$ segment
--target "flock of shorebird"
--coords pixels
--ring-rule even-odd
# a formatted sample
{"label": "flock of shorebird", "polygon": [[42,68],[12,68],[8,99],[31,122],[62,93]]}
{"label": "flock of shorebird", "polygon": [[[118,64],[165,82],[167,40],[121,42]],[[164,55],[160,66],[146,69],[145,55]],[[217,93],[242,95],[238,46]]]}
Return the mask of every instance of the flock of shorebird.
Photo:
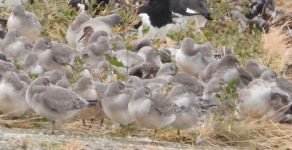
{"label": "flock of shorebird", "polygon": [[[178,130],[193,128],[201,119],[204,115],[202,109],[211,109],[214,114],[218,107],[226,104],[217,97],[224,94],[223,88],[236,79],[236,85],[238,96],[236,109],[241,118],[271,119],[281,122],[291,121],[292,84],[290,80],[279,76],[272,70],[265,66],[258,64],[255,59],[246,60],[245,67],[241,67],[238,60],[232,53],[232,49],[227,46],[217,49],[210,44],[198,44],[191,38],[183,39],[180,49],[174,50],[164,49],[158,50],[152,46],[151,36],[163,37],[169,29],[168,25],[172,23],[172,15],[184,21],[196,19],[199,27],[204,27],[207,19],[212,20],[206,0],[198,1],[194,4],[191,0],[151,0],[140,7],[138,11],[141,21],[137,26],[139,31],[144,26],[150,26],[151,33],[144,35],[138,40],[131,43],[131,50],[127,50],[125,45],[121,44],[123,37],[112,33],[112,29],[122,22],[120,15],[114,14],[92,18],[83,10],[69,26],[66,35],[68,45],[52,41],[46,37],[41,37],[42,26],[36,15],[25,10],[24,5],[15,5],[7,22],[8,33],[1,25],[1,36],[4,35],[1,43],[0,64],[0,73],[2,80],[0,84],[0,112],[9,117],[19,117],[25,115],[30,108],[37,114],[52,121],[53,125],[52,132],[53,134],[55,121],[76,117],[83,120],[85,127],[85,120],[97,118],[107,118],[120,125],[128,125],[135,121],[138,127],[156,130],[169,125]],[[77,75],[72,75],[73,66],[77,65],[79,58],[86,60],[77,76],[82,75],[76,84],[71,86],[69,79]],[[115,58],[125,67],[114,66],[108,61],[108,57]],[[126,76],[126,81],[116,81],[117,77],[116,72]],[[101,74],[107,74],[105,82],[94,77]],[[233,17],[239,19],[240,14],[236,11],[232,11]],[[38,74],[37,78],[31,79],[29,74]],[[239,24],[244,24],[245,20],[241,20]],[[177,63],[171,62],[173,57]],[[191,5],[183,5],[188,2]],[[194,7],[192,9],[185,6]]]}

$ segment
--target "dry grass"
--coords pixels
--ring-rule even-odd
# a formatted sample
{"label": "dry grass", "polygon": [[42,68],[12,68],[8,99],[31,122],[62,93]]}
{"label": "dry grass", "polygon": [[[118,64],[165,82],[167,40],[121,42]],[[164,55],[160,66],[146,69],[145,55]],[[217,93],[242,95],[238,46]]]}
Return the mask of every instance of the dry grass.
{"label": "dry grass", "polygon": [[84,150],[84,147],[82,143],[76,141],[72,141],[72,142],[63,147],[60,148],[60,150]]}
{"label": "dry grass", "polygon": [[282,11],[284,11],[286,13],[292,12],[292,8],[291,10],[292,6],[292,1],[290,0],[274,0],[276,5],[276,9]]}
{"label": "dry grass", "polygon": [[285,73],[285,68],[292,63],[291,61],[292,49],[291,44],[287,44],[287,42],[288,38],[292,38],[284,34],[283,35],[282,28],[286,25],[283,25],[283,26],[275,28],[271,28],[268,34],[264,34],[263,36],[264,48],[266,51],[266,55],[262,58],[259,59],[260,62],[265,65],[269,67],[278,73],[282,72],[283,70]]}
{"label": "dry grass", "polygon": [[202,130],[199,130],[200,134],[204,135],[207,143],[215,145],[227,146],[231,146],[240,149],[285,149],[292,148],[292,131],[290,125],[279,124],[271,122],[260,122],[262,123],[256,121],[252,122],[236,121],[213,121],[205,126]]}

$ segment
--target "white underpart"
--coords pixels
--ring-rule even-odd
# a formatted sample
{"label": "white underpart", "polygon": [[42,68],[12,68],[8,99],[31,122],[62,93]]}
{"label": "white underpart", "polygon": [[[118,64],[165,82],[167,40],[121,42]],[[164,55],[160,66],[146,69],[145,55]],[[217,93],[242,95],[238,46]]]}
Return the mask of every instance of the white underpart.
{"label": "white underpart", "polygon": [[257,117],[264,116],[271,108],[270,96],[271,88],[266,84],[261,84],[257,86],[253,86],[252,90],[250,89],[246,89],[250,91],[248,94],[250,95],[240,95],[240,97],[245,97],[239,106],[240,111],[242,116],[247,117],[252,117],[259,116]]}
{"label": "white underpart", "polygon": [[182,51],[183,50],[179,50],[176,52],[176,56],[175,56],[178,67],[184,72],[185,72],[197,77],[198,75],[206,69],[207,65],[203,63],[201,58],[200,57],[201,54],[199,53],[195,56],[190,57],[190,56],[185,55]]}
{"label": "white underpart", "polygon": [[[138,36],[142,37],[151,38],[151,39],[156,37],[159,38],[164,38],[173,25],[174,24],[168,24],[160,28],[155,27],[154,28],[151,24],[149,16],[145,13],[141,13],[140,15],[139,13],[139,17],[141,17],[142,24],[138,29]],[[149,31],[144,35],[143,34],[143,28],[148,28],[146,27],[150,27]]]}
{"label": "white underpart", "polygon": [[82,4],[78,3],[77,5],[81,11],[81,12],[85,12],[85,4]]}
{"label": "white underpart", "polygon": [[24,114],[29,108],[29,107],[24,96],[20,95],[22,94],[20,93],[15,92],[15,90],[10,84],[3,82],[0,85],[0,103],[1,101],[0,112],[2,112],[4,114],[9,114],[8,116],[14,117],[18,117]]}
{"label": "white underpart", "polygon": [[189,13],[195,13],[197,12],[191,9],[187,8],[186,12]]}
{"label": "white underpart", "polygon": [[[27,38],[31,41],[33,42],[36,41],[41,33],[41,26],[40,22],[28,22],[28,19],[27,21],[27,25],[24,25],[24,22],[19,17],[15,16],[13,14],[8,18],[7,25],[8,31],[15,30],[17,30],[21,35],[22,36]],[[26,15],[31,15],[31,13],[30,12],[26,12],[25,11]]]}
{"label": "white underpart", "polygon": [[[200,15],[194,15],[195,18],[197,23],[197,26],[201,28],[205,27],[205,25],[207,21],[207,20],[204,16]],[[187,8],[186,12],[189,13],[198,13],[194,10],[190,10],[192,9]]]}
{"label": "white underpart", "polygon": [[43,66],[37,65],[31,70],[31,72],[29,73],[36,74],[42,74],[44,71],[42,67]]}
{"label": "white underpart", "polygon": [[92,77],[91,73],[89,69],[84,69],[82,72],[82,74],[83,76],[88,78],[92,78]]}
{"label": "white underpart", "polygon": [[254,5],[252,8],[253,11],[256,11],[257,7]]}
{"label": "white underpart", "polygon": [[179,17],[174,19],[176,23],[175,24],[172,29],[174,32],[180,32],[182,30],[186,32],[187,30],[188,32],[188,26],[187,28],[188,21],[192,20],[195,18],[192,16],[184,16],[180,14],[176,13],[173,13],[177,16]]}

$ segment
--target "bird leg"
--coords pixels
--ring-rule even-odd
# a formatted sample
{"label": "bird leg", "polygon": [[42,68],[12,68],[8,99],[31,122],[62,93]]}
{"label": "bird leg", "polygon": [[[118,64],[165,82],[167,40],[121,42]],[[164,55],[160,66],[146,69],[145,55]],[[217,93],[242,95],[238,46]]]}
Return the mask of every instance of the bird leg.
{"label": "bird leg", "polygon": [[54,134],[55,134],[54,131],[55,125],[55,121],[52,121],[52,129],[51,133]]}
{"label": "bird leg", "polygon": [[179,137],[179,141],[181,142],[181,134],[179,129],[178,128],[177,133]]}
{"label": "bird leg", "polygon": [[100,123],[100,127],[102,127],[104,120],[104,118],[102,118]]}
{"label": "bird leg", "polygon": [[154,134],[152,138],[152,142],[150,143],[153,143],[155,139],[157,131],[155,128],[154,133]]}
{"label": "bird leg", "polygon": [[86,128],[86,124],[84,119],[82,120],[84,128]]}
{"label": "bird leg", "polygon": [[125,130],[125,126],[121,124],[120,125],[121,131],[124,131]]}

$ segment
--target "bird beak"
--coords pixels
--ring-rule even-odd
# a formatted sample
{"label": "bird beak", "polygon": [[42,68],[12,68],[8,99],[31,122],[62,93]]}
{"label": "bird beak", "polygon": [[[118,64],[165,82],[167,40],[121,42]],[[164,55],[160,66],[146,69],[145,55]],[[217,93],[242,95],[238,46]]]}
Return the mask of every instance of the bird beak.
{"label": "bird beak", "polygon": [[82,55],[83,57],[81,58],[85,59],[89,58],[89,54],[88,55],[87,53]]}
{"label": "bird beak", "polygon": [[85,33],[84,33],[82,37],[78,40],[78,42],[86,36]]}

